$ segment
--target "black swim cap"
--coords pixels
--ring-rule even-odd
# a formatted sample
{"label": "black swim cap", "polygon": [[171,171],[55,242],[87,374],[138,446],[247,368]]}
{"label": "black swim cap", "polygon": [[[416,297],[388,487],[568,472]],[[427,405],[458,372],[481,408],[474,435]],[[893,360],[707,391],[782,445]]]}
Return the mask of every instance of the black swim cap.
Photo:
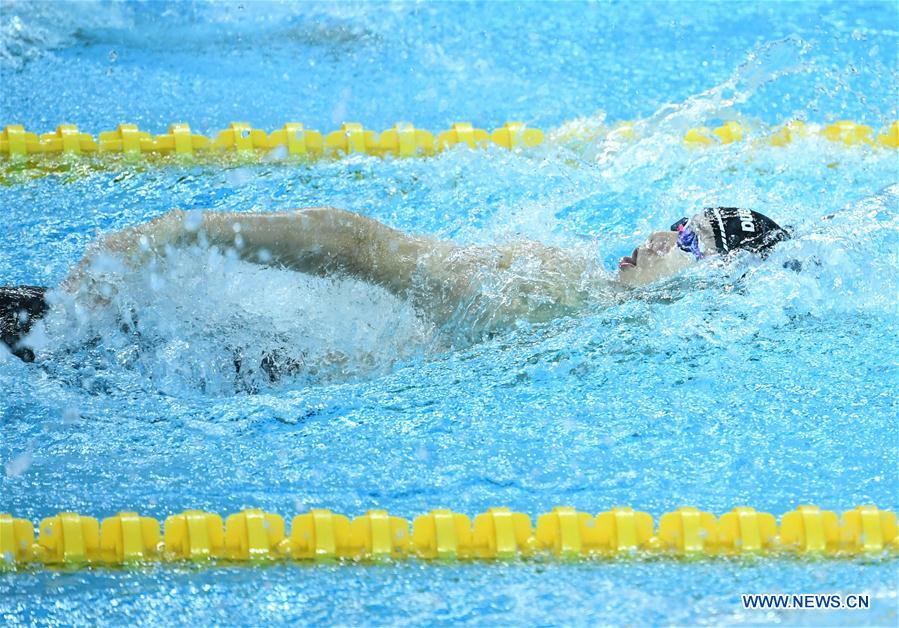
{"label": "black swim cap", "polygon": [[704,215],[709,221],[714,237],[715,246],[719,254],[725,255],[735,250],[747,250],[765,256],[775,244],[790,238],[789,233],[768,217],[751,210],[732,207],[704,208]]}
{"label": "black swim cap", "polygon": [[48,288],[32,286],[7,286],[0,288],[0,341],[7,345],[13,354],[25,361],[30,362],[34,360],[34,353],[28,348],[20,346],[20,341],[29,331],[34,321],[42,317],[47,311],[49,306],[44,298]]}

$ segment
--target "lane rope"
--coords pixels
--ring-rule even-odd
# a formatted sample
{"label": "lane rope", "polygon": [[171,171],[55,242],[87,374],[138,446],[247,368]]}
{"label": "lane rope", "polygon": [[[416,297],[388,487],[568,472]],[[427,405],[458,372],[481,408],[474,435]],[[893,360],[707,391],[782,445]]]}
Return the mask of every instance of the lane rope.
{"label": "lane rope", "polygon": [[774,515],[741,506],[719,517],[689,506],[662,515],[657,526],[650,514],[621,506],[595,515],[562,506],[538,516],[534,526],[529,516],[500,506],[473,517],[440,508],[409,521],[380,509],[352,518],[320,508],[293,517],[289,534],[282,516],[250,508],[223,518],[217,514],[193,509],[167,517],[164,522],[132,512],[122,512],[102,520],[68,511],[41,520],[36,534],[32,522],[0,513],[0,568],[7,569],[37,565],[95,566],[149,562],[222,560],[239,562],[302,561],[370,561],[415,558],[423,560],[460,560],[537,558],[573,559],[671,557],[806,556],[826,558],[899,555],[896,514],[869,504],[838,514],[805,504],[782,516],[778,525]]}
{"label": "lane rope", "polygon": [[[494,131],[477,128],[466,122],[453,124],[450,129],[435,134],[404,122],[380,133],[365,129],[360,123],[346,122],[340,129],[324,134],[293,121],[269,133],[244,122],[232,122],[228,128],[211,137],[194,133],[186,123],[172,123],[167,134],[155,135],[141,130],[134,124],[120,124],[115,130],[102,132],[96,137],[80,130],[74,124],[59,124],[55,131],[38,135],[17,124],[6,125],[0,134],[0,155],[10,158],[57,155],[124,155],[135,156],[174,155],[199,157],[232,153],[251,155],[314,158],[336,158],[352,154],[405,157],[428,156],[462,145],[472,148],[483,148],[492,144],[511,150],[532,148],[545,143],[544,132],[520,122],[509,122]],[[846,120],[824,125],[809,124],[796,120],[783,125],[775,132],[756,141],[772,146],[785,146],[799,138],[820,136],[838,145],[899,149],[899,120],[879,134],[870,126]],[[632,142],[640,138],[636,123],[622,122],[610,127],[592,127],[575,121],[553,132],[550,141],[557,144],[578,141],[598,141],[604,139]],[[681,138],[686,146],[699,148],[742,142],[751,135],[751,129],[735,121],[728,121],[716,128],[698,127],[689,129]]]}

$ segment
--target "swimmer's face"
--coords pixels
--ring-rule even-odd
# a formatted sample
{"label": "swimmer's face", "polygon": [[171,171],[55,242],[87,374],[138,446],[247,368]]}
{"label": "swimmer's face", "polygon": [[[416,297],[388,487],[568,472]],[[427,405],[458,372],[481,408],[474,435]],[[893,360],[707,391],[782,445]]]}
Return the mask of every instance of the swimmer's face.
{"label": "swimmer's face", "polygon": [[645,285],[675,274],[681,270],[695,263],[690,254],[680,250],[676,245],[678,233],[673,231],[662,231],[653,233],[645,243],[637,247],[631,255],[624,257],[620,260],[618,278],[622,283],[638,286]]}

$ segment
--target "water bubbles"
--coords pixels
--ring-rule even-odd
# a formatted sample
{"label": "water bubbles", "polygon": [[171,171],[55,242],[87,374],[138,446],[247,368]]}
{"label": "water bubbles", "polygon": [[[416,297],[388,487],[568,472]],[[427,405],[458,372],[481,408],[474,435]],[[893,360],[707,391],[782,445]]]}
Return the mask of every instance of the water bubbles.
{"label": "water bubbles", "polygon": [[199,230],[203,222],[203,214],[202,210],[190,210],[185,213],[183,223],[184,230],[190,232],[195,232]]}
{"label": "water bubbles", "polygon": [[339,99],[336,102],[331,114],[330,119],[331,123],[337,125],[341,124],[346,120],[348,111],[348,101],[351,96],[351,90],[346,89],[341,92]]}
{"label": "water bubbles", "polygon": [[81,413],[79,409],[75,407],[68,407],[63,410],[62,415],[62,423],[65,425],[71,425],[77,423],[81,418]]}
{"label": "water bubbles", "polygon": [[226,178],[229,185],[237,187],[245,185],[251,182],[255,175],[253,169],[245,167],[229,169],[226,174]]}
{"label": "water bubbles", "polygon": [[275,162],[284,160],[288,158],[289,154],[287,146],[283,145],[279,145],[267,152],[264,158],[264,161],[269,162]]}
{"label": "water bubbles", "polygon": [[11,478],[20,476],[28,471],[31,467],[33,463],[33,455],[31,451],[27,451],[22,453],[10,460],[5,465],[5,469],[6,477]]}

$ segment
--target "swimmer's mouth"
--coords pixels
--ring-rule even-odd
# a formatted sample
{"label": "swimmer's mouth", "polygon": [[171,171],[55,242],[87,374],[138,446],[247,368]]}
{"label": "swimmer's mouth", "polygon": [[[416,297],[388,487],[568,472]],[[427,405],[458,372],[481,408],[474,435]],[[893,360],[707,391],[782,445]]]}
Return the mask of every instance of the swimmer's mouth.
{"label": "swimmer's mouth", "polygon": [[636,267],[638,250],[634,249],[633,253],[629,256],[623,256],[619,262],[619,270],[622,270],[626,268],[632,268]]}

